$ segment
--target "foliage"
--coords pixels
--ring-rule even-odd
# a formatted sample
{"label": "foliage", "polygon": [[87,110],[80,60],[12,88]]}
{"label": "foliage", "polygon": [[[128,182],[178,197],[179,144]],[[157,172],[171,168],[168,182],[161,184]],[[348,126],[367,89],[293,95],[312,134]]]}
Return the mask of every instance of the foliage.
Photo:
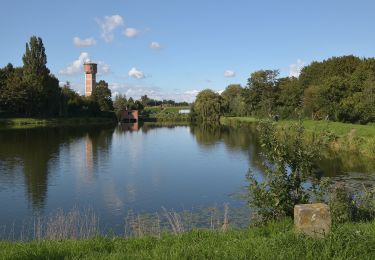
{"label": "foliage", "polygon": [[127,102],[126,95],[123,95],[119,94],[118,96],[117,94],[113,103],[114,110],[116,115],[117,119],[120,120],[122,112],[127,108]]}
{"label": "foliage", "polygon": [[277,91],[279,70],[258,70],[260,71],[253,72],[248,80],[248,82],[244,92],[244,98],[246,103],[248,107],[248,112],[251,114],[258,114],[262,116],[267,116],[271,114],[274,109],[276,102],[277,97],[278,96],[274,95]]}
{"label": "foliage", "polygon": [[302,108],[302,102],[301,98],[303,93],[303,91],[297,78],[293,77],[292,78],[286,77],[288,78],[283,78],[279,79],[278,86],[279,91],[277,103],[277,114],[279,114],[281,118],[295,118],[299,116],[299,112]]}
{"label": "foliage", "polygon": [[160,105],[169,106],[186,106],[190,105],[186,102],[177,102],[173,100],[157,100],[150,98],[146,95],[142,95],[144,96],[141,96],[140,101],[144,107],[149,106],[147,107],[156,106],[162,106]]}
{"label": "foliage", "polygon": [[246,114],[246,105],[242,95],[244,90],[243,89],[240,84],[231,84],[220,94],[223,98],[223,104],[225,111],[226,115],[237,116],[247,115]]}
{"label": "foliage", "polygon": [[308,176],[311,176],[313,169],[313,162],[318,156],[318,150],[319,144],[312,145],[308,145],[303,141],[304,133],[304,129],[301,122],[289,129],[285,131],[279,137],[274,123],[270,122],[260,122],[260,128],[261,138],[260,142],[263,149],[265,175],[263,180],[259,180],[255,173],[250,171],[247,176],[249,183],[249,203],[251,208],[254,208],[256,215],[261,222],[293,216],[293,209],[296,204],[306,203],[310,200],[308,191],[303,185],[306,181]]}
{"label": "foliage", "polygon": [[197,119],[200,121],[214,121],[218,122],[224,110],[223,107],[223,99],[220,95],[209,89],[207,89],[202,91],[197,95],[195,103],[193,104],[192,111],[192,115]]}
{"label": "foliage", "polygon": [[375,220],[375,190],[373,186],[371,190],[363,186],[363,191],[355,191],[351,189],[347,184],[341,183],[337,183],[333,184],[327,179],[322,179],[321,191],[325,196],[320,197],[328,204],[329,204],[332,218],[332,222],[336,225],[342,223],[348,222],[371,221]]}
{"label": "foliage", "polygon": [[103,80],[100,80],[95,87],[92,92],[92,96],[91,96],[94,101],[98,103],[101,112],[102,111],[109,111],[113,110],[113,105],[111,97],[111,91],[108,87],[108,83]]}
{"label": "foliage", "polygon": [[61,92],[61,96],[60,115],[65,116],[72,116],[81,114],[82,107],[84,103],[83,99],[78,94],[78,93],[71,89],[70,84],[68,81],[62,88]]}
{"label": "foliage", "polygon": [[50,72],[46,66],[47,62],[47,58],[44,46],[41,38],[34,36],[30,38],[30,42],[26,44],[26,50],[23,56],[23,81],[26,88],[28,99],[26,105],[26,114],[55,115],[58,113],[58,103],[60,92],[59,83],[57,78],[49,74]]}
{"label": "foliage", "polygon": [[[375,121],[375,58],[359,58],[351,55],[349,56],[335,57],[319,62],[314,61],[309,65],[304,67],[301,72],[299,78],[290,77],[280,78],[278,70],[261,70],[251,73],[246,86],[240,95],[242,99],[235,100],[231,95],[230,101],[226,103],[226,115],[235,116],[244,116],[243,109],[237,110],[229,107],[243,102],[247,115],[263,117],[270,117],[279,116],[282,118],[298,118],[303,110],[304,115],[313,119],[329,119],[333,121],[359,123],[364,124]],[[221,95],[227,100],[225,95]]]}

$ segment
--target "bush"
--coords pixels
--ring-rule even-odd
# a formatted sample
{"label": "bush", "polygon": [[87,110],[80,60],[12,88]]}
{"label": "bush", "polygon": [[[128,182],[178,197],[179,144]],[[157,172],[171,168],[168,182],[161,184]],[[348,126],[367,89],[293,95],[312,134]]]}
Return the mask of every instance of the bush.
{"label": "bush", "polygon": [[293,213],[294,205],[309,202],[309,190],[303,186],[307,179],[313,170],[313,161],[318,157],[319,143],[313,140],[313,144],[308,145],[303,141],[304,129],[301,121],[290,129],[281,132],[281,136],[277,135],[275,123],[267,121],[260,123],[259,130],[261,134],[260,140],[263,151],[265,174],[264,179],[259,181],[254,173],[250,170],[247,176],[249,183],[249,206],[255,210],[255,216],[259,221],[264,222],[275,219],[281,219],[285,217],[293,217]]}
{"label": "bush", "polygon": [[366,189],[363,185],[364,190],[360,192],[351,190],[348,186],[343,183],[339,183],[333,184],[328,183],[327,185],[323,185],[322,187],[325,194],[325,201],[330,207],[333,224],[338,224],[347,222],[370,221],[375,219],[375,189]]}

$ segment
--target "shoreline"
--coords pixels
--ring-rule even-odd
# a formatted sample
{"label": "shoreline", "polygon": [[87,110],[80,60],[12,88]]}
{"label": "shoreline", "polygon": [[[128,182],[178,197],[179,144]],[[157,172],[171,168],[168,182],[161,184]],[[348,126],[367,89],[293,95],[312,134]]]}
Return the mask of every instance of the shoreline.
{"label": "shoreline", "polygon": [[[351,152],[360,154],[371,159],[375,158],[375,125],[371,124],[367,125],[354,124],[337,122],[320,120],[321,121],[316,121],[308,119],[302,119],[303,125],[306,131],[306,142],[310,139],[313,134],[320,134],[324,135],[326,145],[333,151],[340,152]],[[227,126],[236,127],[249,126],[258,123],[262,120],[254,117],[221,117],[220,123]],[[294,124],[298,123],[298,120],[282,120],[275,122],[278,128],[282,131]]]}
{"label": "shoreline", "polygon": [[104,117],[69,117],[67,118],[0,118],[0,129],[10,130],[13,129],[22,129],[42,127],[48,127],[69,126],[95,125],[110,124],[115,124],[118,122],[114,118]]}

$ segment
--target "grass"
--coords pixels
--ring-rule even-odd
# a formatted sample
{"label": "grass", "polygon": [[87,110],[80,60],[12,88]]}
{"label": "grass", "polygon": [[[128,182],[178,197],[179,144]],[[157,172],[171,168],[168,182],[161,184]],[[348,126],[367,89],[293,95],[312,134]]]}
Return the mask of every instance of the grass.
{"label": "grass", "polygon": [[286,220],[269,224],[262,227],[253,227],[241,230],[217,231],[198,229],[178,235],[164,234],[160,238],[148,236],[140,238],[102,237],[80,240],[37,240],[26,242],[0,242],[0,259],[271,259],[275,258],[282,259],[375,259],[375,222],[368,223],[344,224],[335,227],[331,233],[324,239],[315,239],[295,234],[291,220]]}
{"label": "grass", "polygon": [[143,114],[145,115],[144,118],[145,121],[158,122],[188,122],[190,117],[186,114],[179,114],[179,111],[183,109],[191,109],[188,107],[169,107],[161,108],[160,106],[157,106],[153,107],[146,107],[144,110]]}
{"label": "grass", "polygon": [[77,117],[75,118],[0,118],[0,128],[9,128],[13,129],[26,128],[57,126],[68,126],[83,125],[108,124],[117,122],[113,118],[99,117]]}
{"label": "grass", "polygon": [[179,110],[186,109],[190,109],[190,107],[186,106],[168,107],[163,108],[163,109],[159,106],[156,106],[152,107],[145,107],[144,111],[149,111],[155,113],[177,113],[178,115]]}
{"label": "grass", "polygon": [[[330,131],[334,133],[339,136],[344,136],[349,134],[354,129],[356,132],[357,136],[362,137],[375,137],[375,125],[365,125],[345,123],[336,122],[321,120],[320,121],[316,120],[304,119],[303,123],[306,130],[322,132]],[[222,117],[221,122],[225,123],[229,121],[236,121],[250,123],[258,122],[261,120],[254,117]],[[281,126],[287,126],[297,122],[296,120],[281,120],[277,122]]]}
{"label": "grass", "polygon": [[[322,120],[320,121],[306,119],[302,121],[308,135],[313,133],[324,134],[330,138],[329,146],[334,150],[339,151],[355,152],[370,158],[375,158],[375,124],[364,125],[335,122]],[[261,120],[253,117],[221,117],[221,123],[225,125],[230,125],[237,126],[245,124],[257,123]],[[279,120],[277,123],[280,128],[284,128],[296,123],[296,120]]]}

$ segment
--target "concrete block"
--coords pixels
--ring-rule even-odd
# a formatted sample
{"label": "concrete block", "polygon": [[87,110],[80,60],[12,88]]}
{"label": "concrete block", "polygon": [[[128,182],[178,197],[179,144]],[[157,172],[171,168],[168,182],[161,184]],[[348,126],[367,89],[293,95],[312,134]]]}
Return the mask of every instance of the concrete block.
{"label": "concrete block", "polygon": [[310,236],[317,237],[323,237],[330,232],[331,224],[331,218],[329,206],[323,203],[317,203],[313,204],[305,204],[295,205],[294,210],[294,223],[295,229],[298,233],[302,233]]}

